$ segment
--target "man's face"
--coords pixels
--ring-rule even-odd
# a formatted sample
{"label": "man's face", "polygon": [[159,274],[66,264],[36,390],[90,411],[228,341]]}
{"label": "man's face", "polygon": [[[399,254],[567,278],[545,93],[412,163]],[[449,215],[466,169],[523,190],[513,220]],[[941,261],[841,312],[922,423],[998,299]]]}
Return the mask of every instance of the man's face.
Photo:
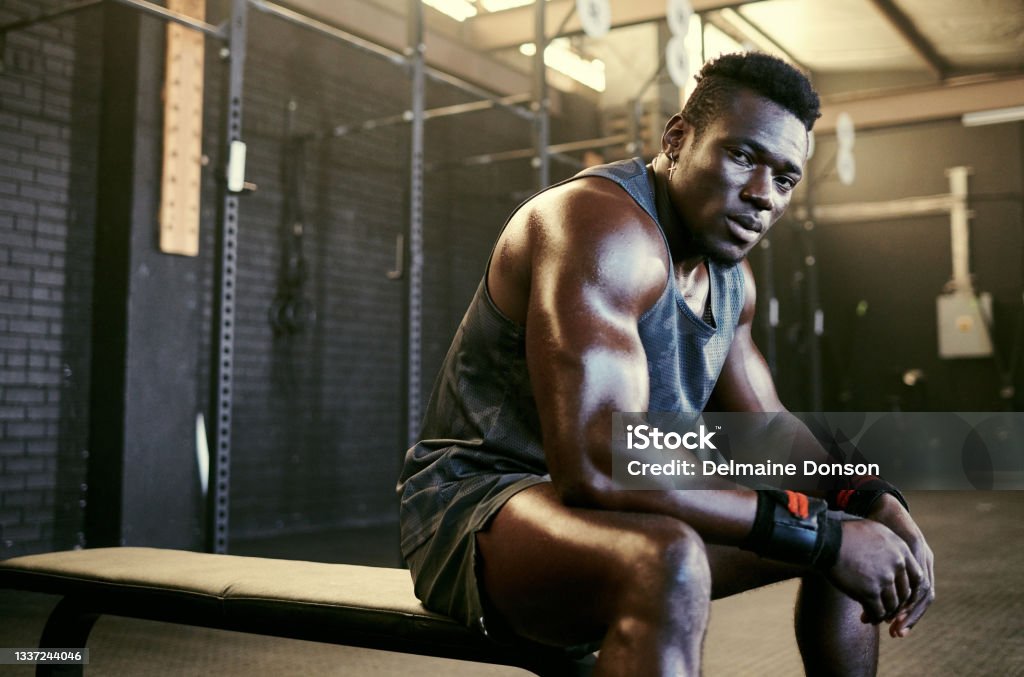
{"label": "man's face", "polygon": [[[666,132],[666,143],[676,139],[677,148],[667,148],[668,153],[678,152],[677,166],[669,182],[669,195],[676,212],[682,221],[683,235],[696,253],[722,264],[736,264],[749,252],[784,212],[801,177],[808,146],[808,134],[799,118],[774,102],[743,88],[718,117],[707,125],[697,139],[691,125],[673,118]],[[672,137],[673,124],[678,136]]]}

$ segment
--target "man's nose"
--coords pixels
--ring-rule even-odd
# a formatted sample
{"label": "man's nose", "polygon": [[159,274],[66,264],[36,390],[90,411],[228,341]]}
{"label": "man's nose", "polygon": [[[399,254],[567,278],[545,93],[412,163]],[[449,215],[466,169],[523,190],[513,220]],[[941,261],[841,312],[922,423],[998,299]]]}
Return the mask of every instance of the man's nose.
{"label": "man's nose", "polygon": [[755,206],[759,211],[771,211],[773,207],[773,189],[771,171],[766,167],[758,167],[750,174],[748,180],[741,190],[741,198]]}

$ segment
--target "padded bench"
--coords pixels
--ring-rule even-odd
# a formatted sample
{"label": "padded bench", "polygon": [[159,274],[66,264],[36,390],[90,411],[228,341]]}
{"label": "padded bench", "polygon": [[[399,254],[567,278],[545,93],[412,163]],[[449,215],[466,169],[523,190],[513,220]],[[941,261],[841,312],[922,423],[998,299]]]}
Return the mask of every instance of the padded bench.
{"label": "padded bench", "polygon": [[[408,570],[283,560],[136,547],[114,547],[29,555],[0,561],[0,587],[64,596],[51,613],[41,636],[40,648],[84,648],[95,619],[105,614],[406,653],[516,666],[542,676],[590,674],[591,657],[575,660],[562,651],[533,644],[502,646],[447,617],[425,610],[415,596]],[[82,674],[83,665],[38,665],[37,675]]]}

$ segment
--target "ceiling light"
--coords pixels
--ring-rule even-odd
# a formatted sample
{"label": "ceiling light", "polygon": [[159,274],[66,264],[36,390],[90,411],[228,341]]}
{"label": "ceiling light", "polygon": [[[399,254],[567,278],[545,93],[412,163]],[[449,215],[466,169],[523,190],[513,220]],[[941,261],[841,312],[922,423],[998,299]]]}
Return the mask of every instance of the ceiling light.
{"label": "ceiling light", "polygon": [[[605,65],[602,60],[584,58],[571,49],[569,41],[563,37],[551,42],[545,50],[544,61],[547,66],[599,92],[604,92],[606,85]],[[536,53],[536,47],[534,43],[527,43],[520,46],[520,52],[525,55],[533,57]]]}

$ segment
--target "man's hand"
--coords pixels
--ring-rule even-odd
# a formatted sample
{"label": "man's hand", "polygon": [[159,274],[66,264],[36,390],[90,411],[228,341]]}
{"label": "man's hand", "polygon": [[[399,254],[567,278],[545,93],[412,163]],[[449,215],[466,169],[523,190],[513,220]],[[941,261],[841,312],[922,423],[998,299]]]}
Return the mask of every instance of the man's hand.
{"label": "man's hand", "polygon": [[922,584],[924,573],[905,542],[888,528],[874,521],[861,519],[851,519],[842,521],[843,537],[838,560],[827,574],[831,582],[863,606],[862,620],[871,623],[894,620],[906,607]]}
{"label": "man's hand", "polygon": [[891,637],[905,637],[922,616],[935,599],[934,556],[921,531],[901,503],[893,496],[887,494],[876,500],[867,518],[886,526],[906,543],[923,572],[922,579],[910,599],[906,601],[892,620],[889,630]]}

